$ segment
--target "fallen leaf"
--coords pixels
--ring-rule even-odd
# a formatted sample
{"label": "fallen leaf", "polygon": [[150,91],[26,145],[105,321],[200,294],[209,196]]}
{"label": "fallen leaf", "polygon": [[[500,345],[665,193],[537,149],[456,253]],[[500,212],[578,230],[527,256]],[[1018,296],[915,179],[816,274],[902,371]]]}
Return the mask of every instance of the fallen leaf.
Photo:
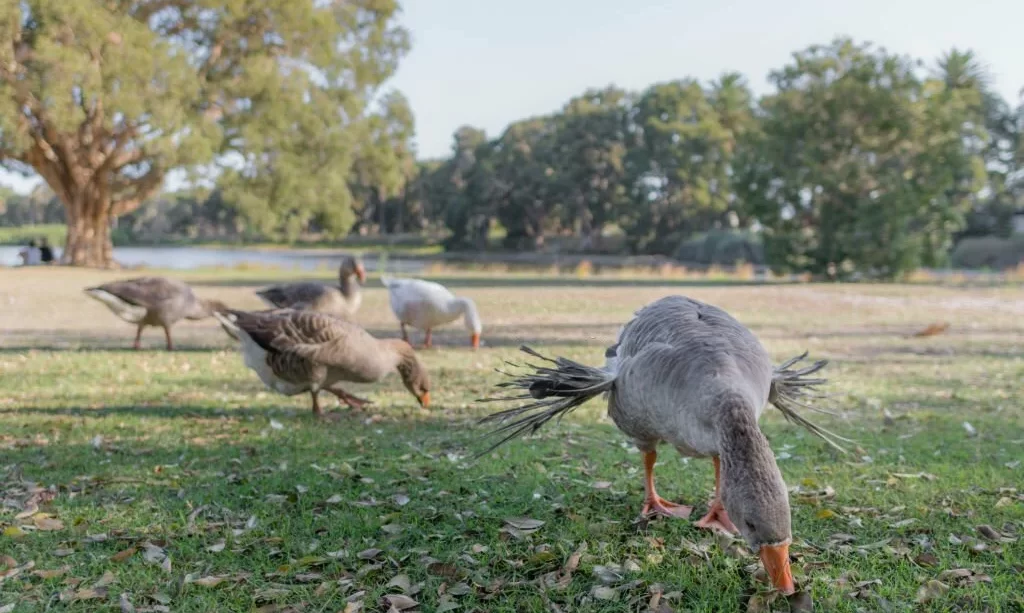
{"label": "fallen leaf", "polygon": [[344,500],[342,496],[338,494],[333,495],[325,501],[325,504],[332,504],[330,505],[339,504]]}
{"label": "fallen leaf", "polygon": [[45,580],[62,576],[70,569],[66,566],[61,568],[52,570],[34,570],[31,574]]}
{"label": "fallen leaf", "polygon": [[14,609],[16,603],[11,603],[11,604],[0,606],[0,613],[11,613]]}
{"label": "fallen leaf", "polygon": [[136,610],[134,606],[130,601],[127,593],[121,593],[119,599],[119,605],[121,613],[136,613]]}
{"label": "fallen leaf", "polygon": [[978,525],[977,528],[978,533],[987,539],[995,541],[1001,541],[1003,537],[1000,533],[988,525]]}
{"label": "fallen leaf", "polygon": [[3,536],[11,538],[18,538],[22,537],[26,534],[22,529],[17,526],[9,526],[3,529]]}
{"label": "fallen leaf", "polygon": [[74,549],[66,548],[58,548],[53,551],[53,555],[57,557],[66,557],[71,555],[75,553]]}
{"label": "fallen leaf", "polygon": [[600,600],[615,600],[618,596],[618,592],[616,589],[605,586],[594,586],[591,591],[591,596]]}
{"label": "fallen leaf", "polygon": [[411,581],[407,574],[400,574],[395,576],[387,583],[386,587],[396,587],[404,592],[408,592],[411,585]]}
{"label": "fallen leaf", "polygon": [[225,578],[221,576],[206,576],[194,580],[190,582],[204,587],[214,587],[219,584],[223,582]]}
{"label": "fallen leaf", "polygon": [[916,602],[923,604],[930,602],[946,593],[950,589],[948,585],[937,580],[930,580],[918,590],[916,597]]}
{"label": "fallen leaf", "polygon": [[940,561],[938,557],[930,553],[925,552],[919,555],[914,558],[915,563],[925,567],[934,567],[939,565]]}
{"label": "fallen leaf", "polygon": [[816,515],[817,519],[831,519],[836,517],[836,513],[830,509],[820,509]]}
{"label": "fallen leaf", "polygon": [[270,421],[270,427],[275,430],[282,430],[284,429],[284,425],[280,422],[276,420],[272,419]]}
{"label": "fallen leaf", "polygon": [[130,558],[137,552],[137,548],[133,546],[127,549],[117,553],[113,555],[110,559],[115,562],[122,562]]}
{"label": "fallen leaf", "polygon": [[798,591],[793,594],[786,597],[787,602],[788,601],[791,613],[810,613],[814,610],[812,597],[809,591]]}
{"label": "fallen leaf", "polygon": [[111,584],[116,580],[116,576],[110,571],[106,571],[101,577],[93,586],[93,588],[101,588],[107,586]]}
{"label": "fallen leaf", "polygon": [[206,548],[206,551],[216,553],[218,553],[224,550],[226,546],[226,543],[224,539],[221,539],[216,542],[210,546]]}
{"label": "fallen leaf", "polygon": [[439,562],[433,562],[427,566],[427,570],[430,574],[451,579],[459,577],[461,574],[459,570],[455,565]]}
{"label": "fallen leaf", "polygon": [[999,499],[995,504],[995,508],[1000,508],[1004,507],[1009,506],[1014,503],[1011,498],[1004,496]]}
{"label": "fallen leaf", "polygon": [[370,548],[359,552],[357,555],[358,558],[362,560],[371,560],[376,558],[382,553],[382,550],[374,548]]}
{"label": "fallen leaf", "polygon": [[472,591],[472,587],[464,582],[460,582],[451,586],[447,589],[447,593],[451,595],[458,596],[462,596],[468,594]]}
{"label": "fallen leaf", "polygon": [[397,494],[392,497],[392,501],[395,505],[400,507],[404,506],[410,502],[410,498],[403,494]]}
{"label": "fallen leaf", "polygon": [[392,595],[383,596],[391,608],[398,611],[401,611],[417,607],[419,603],[415,600],[407,596],[399,594]]}
{"label": "fallen leaf", "polygon": [[86,600],[92,600],[106,597],[109,591],[104,587],[99,588],[89,588],[71,592],[65,592],[60,595],[61,600],[81,601]]}
{"label": "fallen leaf", "polygon": [[508,518],[504,520],[507,525],[518,530],[526,531],[529,530],[536,530],[546,523],[543,521],[530,518]]}
{"label": "fallen leaf", "polygon": [[39,531],[52,531],[61,530],[64,528],[64,524],[61,520],[38,515],[33,518],[33,523]]}
{"label": "fallen leaf", "polygon": [[591,484],[591,488],[596,489],[609,489],[613,485],[612,482],[606,481],[598,481]]}
{"label": "fallen leaf", "polygon": [[962,425],[966,432],[968,437],[973,437],[977,435],[977,431],[974,426],[965,420]]}

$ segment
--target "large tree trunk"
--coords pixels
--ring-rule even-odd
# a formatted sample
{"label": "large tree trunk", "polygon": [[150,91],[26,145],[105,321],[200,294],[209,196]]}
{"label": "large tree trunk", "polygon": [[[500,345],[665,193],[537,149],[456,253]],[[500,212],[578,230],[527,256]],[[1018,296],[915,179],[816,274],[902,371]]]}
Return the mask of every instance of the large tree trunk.
{"label": "large tree trunk", "polygon": [[101,202],[90,202],[84,195],[65,204],[68,215],[67,233],[65,245],[61,260],[65,264],[79,266],[101,268],[115,268],[110,230],[111,221],[109,203]]}

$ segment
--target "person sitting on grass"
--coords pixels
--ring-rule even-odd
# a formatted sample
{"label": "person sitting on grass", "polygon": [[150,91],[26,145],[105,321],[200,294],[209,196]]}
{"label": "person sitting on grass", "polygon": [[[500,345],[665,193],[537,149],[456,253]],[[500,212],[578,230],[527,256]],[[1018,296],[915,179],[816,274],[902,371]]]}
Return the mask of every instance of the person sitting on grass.
{"label": "person sitting on grass", "polygon": [[41,264],[52,265],[55,259],[53,249],[49,244],[47,238],[43,237],[41,240],[39,251],[40,251]]}
{"label": "person sitting on grass", "polygon": [[35,240],[30,240],[27,247],[18,253],[21,258],[24,266],[30,266],[39,265],[41,262],[41,251],[36,245]]}

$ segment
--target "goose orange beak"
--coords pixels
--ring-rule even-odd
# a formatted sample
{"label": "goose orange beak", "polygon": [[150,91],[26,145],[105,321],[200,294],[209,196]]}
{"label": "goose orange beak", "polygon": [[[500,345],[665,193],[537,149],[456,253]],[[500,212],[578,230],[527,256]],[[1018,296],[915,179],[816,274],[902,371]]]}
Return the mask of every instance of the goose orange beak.
{"label": "goose orange beak", "polygon": [[759,555],[773,586],[783,594],[788,595],[795,593],[795,587],[793,577],[791,573],[789,558],[789,544],[779,545],[762,545]]}
{"label": "goose orange beak", "polygon": [[428,390],[418,397],[420,405],[425,408],[429,407],[430,401],[430,394]]}
{"label": "goose orange beak", "polygon": [[366,278],[366,274],[364,266],[361,264],[357,266],[355,272],[357,277],[361,283],[365,284]]}
{"label": "goose orange beak", "polygon": [[471,345],[473,349],[475,349],[479,348],[480,336],[478,333],[473,333],[471,336]]}

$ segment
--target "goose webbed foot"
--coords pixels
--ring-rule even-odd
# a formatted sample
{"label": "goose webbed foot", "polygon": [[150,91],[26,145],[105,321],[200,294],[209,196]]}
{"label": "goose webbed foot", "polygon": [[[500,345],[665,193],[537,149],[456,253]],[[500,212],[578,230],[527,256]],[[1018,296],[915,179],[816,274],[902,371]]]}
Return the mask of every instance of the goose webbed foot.
{"label": "goose webbed foot", "polygon": [[715,500],[711,505],[707,514],[695,523],[696,527],[712,530],[718,530],[731,535],[738,534],[738,530],[730,519],[723,505],[719,500]]}
{"label": "goose webbed foot", "polygon": [[685,519],[689,517],[692,511],[692,507],[671,502],[666,500],[655,494],[646,499],[641,510],[641,516],[647,517],[651,516],[660,515],[667,517],[672,517],[681,519]]}
{"label": "goose webbed foot", "polygon": [[359,397],[340,389],[330,389],[329,391],[334,394],[338,398],[340,402],[344,402],[348,406],[353,409],[359,410],[373,404],[371,400]]}

